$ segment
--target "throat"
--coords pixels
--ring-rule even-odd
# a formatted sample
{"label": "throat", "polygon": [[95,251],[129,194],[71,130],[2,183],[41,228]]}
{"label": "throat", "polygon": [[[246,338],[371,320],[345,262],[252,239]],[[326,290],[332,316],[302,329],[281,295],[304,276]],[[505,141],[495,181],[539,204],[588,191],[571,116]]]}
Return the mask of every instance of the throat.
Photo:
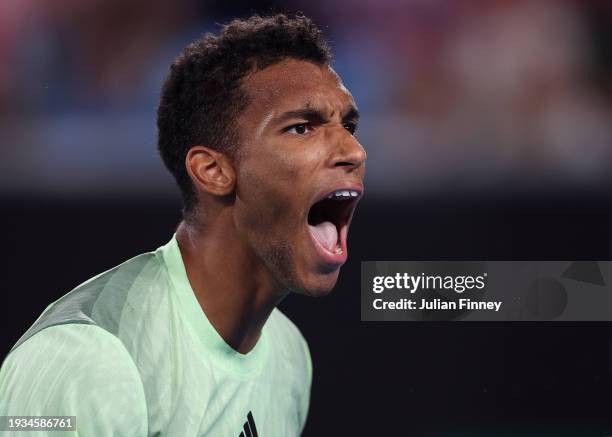
{"label": "throat", "polygon": [[260,337],[262,329],[273,310],[289,291],[280,292],[273,282],[265,280],[258,266],[253,266],[251,255],[234,243],[228,249],[226,239],[221,237],[228,234],[221,232],[204,232],[200,229],[193,229],[183,221],[177,230],[176,237],[180,254],[189,284],[187,286],[194,295],[201,310],[224,342],[237,352],[245,354],[254,348]]}

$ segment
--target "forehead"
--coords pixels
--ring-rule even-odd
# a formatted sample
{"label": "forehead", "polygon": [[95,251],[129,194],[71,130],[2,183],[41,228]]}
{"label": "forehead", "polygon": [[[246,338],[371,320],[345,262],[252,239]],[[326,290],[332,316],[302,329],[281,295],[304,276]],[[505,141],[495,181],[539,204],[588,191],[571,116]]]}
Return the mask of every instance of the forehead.
{"label": "forehead", "polygon": [[272,112],[276,113],[303,108],[308,106],[330,113],[341,111],[354,104],[353,98],[349,91],[344,87],[340,78],[329,65],[319,66],[310,62],[291,59],[287,59],[250,75],[243,81],[242,87],[249,97],[249,104],[243,115],[248,117],[269,116]]}

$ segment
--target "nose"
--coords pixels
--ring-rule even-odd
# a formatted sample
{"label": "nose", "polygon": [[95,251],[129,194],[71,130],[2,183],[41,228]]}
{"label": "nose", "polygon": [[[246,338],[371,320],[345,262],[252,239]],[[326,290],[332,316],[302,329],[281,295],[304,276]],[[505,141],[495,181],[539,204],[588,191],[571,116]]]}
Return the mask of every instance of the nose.
{"label": "nose", "polygon": [[364,149],[354,136],[343,127],[340,127],[341,130],[335,142],[335,145],[331,161],[332,167],[346,167],[346,171],[353,171],[364,167],[365,161],[367,156]]}

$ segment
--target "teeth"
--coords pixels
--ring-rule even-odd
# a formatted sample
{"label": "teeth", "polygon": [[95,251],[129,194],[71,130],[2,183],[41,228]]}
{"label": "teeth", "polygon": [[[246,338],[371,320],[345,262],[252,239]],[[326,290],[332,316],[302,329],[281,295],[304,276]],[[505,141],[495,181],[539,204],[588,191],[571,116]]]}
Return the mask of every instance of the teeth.
{"label": "teeth", "polygon": [[329,199],[333,198],[338,199],[346,199],[359,196],[359,192],[352,190],[339,190],[334,192],[327,197]]}
{"label": "teeth", "polygon": [[341,247],[339,246],[341,245],[337,245],[335,251],[336,254],[341,254],[343,252]]}

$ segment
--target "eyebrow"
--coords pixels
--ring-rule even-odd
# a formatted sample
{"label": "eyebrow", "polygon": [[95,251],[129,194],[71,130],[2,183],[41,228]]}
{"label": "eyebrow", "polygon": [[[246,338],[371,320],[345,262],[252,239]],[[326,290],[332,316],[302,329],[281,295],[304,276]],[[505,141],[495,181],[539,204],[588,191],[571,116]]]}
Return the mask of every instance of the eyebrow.
{"label": "eyebrow", "polygon": [[[314,124],[321,124],[328,121],[327,115],[321,110],[310,107],[304,108],[285,112],[279,115],[275,121],[275,124],[281,124],[293,119],[302,119]],[[342,122],[353,121],[357,121],[360,115],[358,109],[352,104],[346,111],[342,117]]]}

